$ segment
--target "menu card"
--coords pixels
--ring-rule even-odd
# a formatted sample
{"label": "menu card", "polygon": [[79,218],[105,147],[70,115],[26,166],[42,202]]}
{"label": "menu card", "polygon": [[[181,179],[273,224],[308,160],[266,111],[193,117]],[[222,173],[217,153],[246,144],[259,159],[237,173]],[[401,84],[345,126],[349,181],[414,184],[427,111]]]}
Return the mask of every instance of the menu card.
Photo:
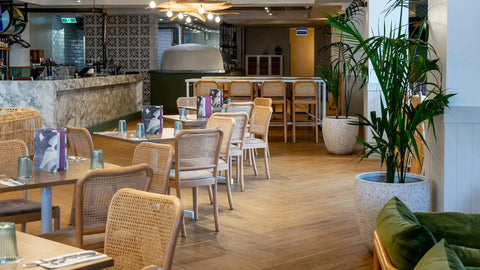
{"label": "menu card", "polygon": [[55,128],[44,128],[42,129],[34,129],[34,170],[47,171],[55,172],[59,170],[65,170],[67,167],[67,159],[66,136],[66,128],[53,129]]}
{"label": "menu card", "polygon": [[145,133],[148,134],[158,134],[163,133],[163,106],[161,105],[158,106],[154,105],[146,105],[142,106],[142,121],[145,127]]}
{"label": "menu card", "polygon": [[210,96],[197,96],[197,118],[209,118],[212,113],[212,97]]}

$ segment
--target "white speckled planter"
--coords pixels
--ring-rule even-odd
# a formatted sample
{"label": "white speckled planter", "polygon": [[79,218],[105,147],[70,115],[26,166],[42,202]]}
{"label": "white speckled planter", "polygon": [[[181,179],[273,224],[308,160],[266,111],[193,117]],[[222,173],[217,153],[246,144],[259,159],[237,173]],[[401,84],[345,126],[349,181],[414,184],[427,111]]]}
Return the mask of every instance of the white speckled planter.
{"label": "white speckled planter", "polygon": [[356,217],[362,240],[366,245],[369,251],[372,252],[373,244],[373,233],[375,229],[376,218],[378,213],[388,200],[395,196],[407,205],[412,212],[428,212],[430,209],[430,187],[428,179],[421,175],[413,174],[407,174],[406,183],[385,183],[386,172],[370,172],[357,175],[355,181],[355,203]]}
{"label": "white speckled planter", "polygon": [[348,119],[344,117],[340,117],[337,119],[334,117],[327,117],[323,118],[322,123],[322,132],[325,145],[329,153],[334,154],[343,154],[341,155],[351,154],[356,143],[359,130],[359,126],[347,124],[352,121],[358,121],[358,118],[356,117],[349,116]]}

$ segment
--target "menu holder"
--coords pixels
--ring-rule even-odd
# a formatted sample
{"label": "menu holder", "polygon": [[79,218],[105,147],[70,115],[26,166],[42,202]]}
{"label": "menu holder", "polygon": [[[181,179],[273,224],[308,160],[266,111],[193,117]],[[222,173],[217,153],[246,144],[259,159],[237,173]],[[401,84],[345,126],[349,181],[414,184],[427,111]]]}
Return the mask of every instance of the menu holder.
{"label": "menu holder", "polygon": [[148,134],[158,134],[163,133],[163,107],[161,104],[160,106],[154,105],[145,105],[143,106],[142,107],[142,123],[144,124],[145,128],[145,133]]}
{"label": "menu holder", "polygon": [[223,98],[224,96],[223,89],[210,89],[210,96],[212,99],[212,106],[214,109],[219,108],[223,106]]}
{"label": "menu holder", "polygon": [[212,97],[210,96],[197,96],[197,118],[209,118],[212,113],[213,108],[212,107]]}
{"label": "menu holder", "polygon": [[59,170],[65,170],[67,166],[66,132],[65,128],[43,128],[34,130],[34,170],[55,172]]}

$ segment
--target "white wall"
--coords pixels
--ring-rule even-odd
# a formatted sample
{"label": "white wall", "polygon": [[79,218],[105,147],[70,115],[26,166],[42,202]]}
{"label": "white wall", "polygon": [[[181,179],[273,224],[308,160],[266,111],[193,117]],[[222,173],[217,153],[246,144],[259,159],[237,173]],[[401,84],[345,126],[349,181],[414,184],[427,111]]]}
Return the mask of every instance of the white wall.
{"label": "white wall", "polygon": [[[10,67],[21,66],[25,67],[26,66],[30,66],[30,48],[25,48],[18,43],[14,43],[11,47],[10,54],[10,64],[9,62]],[[29,23],[27,23],[24,30],[20,36],[22,40],[23,40],[30,43],[30,27]]]}

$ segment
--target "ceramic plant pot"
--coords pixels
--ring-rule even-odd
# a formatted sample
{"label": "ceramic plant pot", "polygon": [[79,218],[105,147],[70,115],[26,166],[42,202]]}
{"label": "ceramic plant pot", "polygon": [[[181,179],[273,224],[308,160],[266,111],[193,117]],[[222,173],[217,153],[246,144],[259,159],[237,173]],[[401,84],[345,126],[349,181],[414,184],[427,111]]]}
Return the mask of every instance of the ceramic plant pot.
{"label": "ceramic plant pot", "polygon": [[359,126],[347,124],[349,123],[347,122],[358,121],[358,118],[350,116],[346,118],[342,116],[338,118],[332,117],[327,117],[323,118],[322,123],[322,130],[324,142],[327,149],[329,153],[333,154],[344,155],[351,154],[353,150],[356,143],[359,130]]}

